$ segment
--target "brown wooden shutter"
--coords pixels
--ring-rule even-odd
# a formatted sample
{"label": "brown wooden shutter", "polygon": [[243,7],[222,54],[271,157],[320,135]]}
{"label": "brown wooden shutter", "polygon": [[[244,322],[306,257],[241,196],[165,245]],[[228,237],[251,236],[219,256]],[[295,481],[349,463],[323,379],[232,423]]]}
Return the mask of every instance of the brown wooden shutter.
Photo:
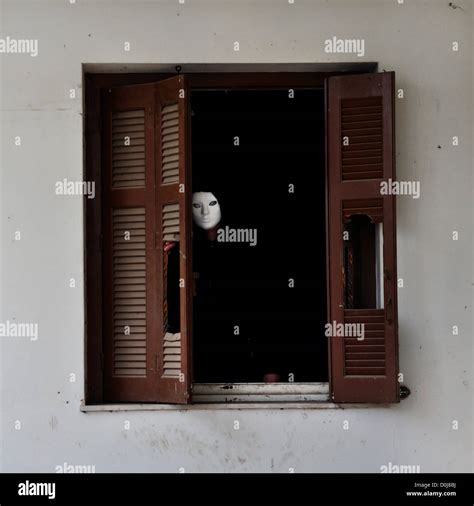
{"label": "brown wooden shutter", "polygon": [[[349,336],[330,338],[332,398],[336,402],[357,402],[378,403],[399,401],[396,249],[395,196],[381,194],[381,182],[395,179],[394,148],[394,72],[333,77],[328,79],[328,193],[329,283],[330,321],[339,324],[359,323],[365,326],[364,338]],[[367,217],[368,225],[380,223],[383,235],[379,265],[383,265],[383,288],[379,298],[384,301],[374,308],[373,297],[361,297],[363,304],[353,305],[353,284],[359,284],[359,288],[366,291],[374,276],[358,279],[372,255],[373,245],[367,245],[367,238],[359,241],[366,249],[359,257],[359,266],[353,267],[357,257],[352,246],[346,243],[342,233],[361,217]]]}
{"label": "brown wooden shutter", "polygon": [[[187,159],[188,97],[179,99],[179,91],[184,88],[184,78],[179,76],[159,83],[118,87],[105,91],[102,98],[103,176],[103,261],[104,283],[104,397],[106,401],[151,402],[187,402],[190,380],[188,353],[188,341],[191,309],[187,302],[190,253],[189,229],[185,221],[189,219]],[[164,328],[166,301],[164,286],[166,266],[163,260],[163,238],[167,217],[165,208],[169,201],[175,210],[170,227],[166,227],[167,236],[179,241],[181,278],[186,282],[181,292],[181,332],[179,336],[179,357],[180,373],[169,378],[163,372],[166,332]],[[173,335],[173,353],[176,358],[176,335]],[[182,181],[184,192],[179,194],[178,185]],[[167,109],[172,103],[175,107]]]}
{"label": "brown wooden shutter", "polygon": [[[158,386],[160,402],[179,403],[190,402],[190,389],[192,377],[191,332],[192,312],[192,297],[191,288],[192,272],[191,229],[192,225],[191,204],[190,116],[189,91],[185,76],[182,75],[159,82],[156,87],[156,102],[159,106],[157,112],[157,179],[156,194],[158,227],[157,231],[158,257],[158,264],[161,275],[159,285],[159,325],[160,329],[158,347]],[[179,279],[171,281],[180,283],[179,312],[180,327],[179,332],[170,333],[167,329],[167,314],[169,310],[166,294],[167,254],[163,246],[169,242],[178,242],[176,247],[179,252]]]}

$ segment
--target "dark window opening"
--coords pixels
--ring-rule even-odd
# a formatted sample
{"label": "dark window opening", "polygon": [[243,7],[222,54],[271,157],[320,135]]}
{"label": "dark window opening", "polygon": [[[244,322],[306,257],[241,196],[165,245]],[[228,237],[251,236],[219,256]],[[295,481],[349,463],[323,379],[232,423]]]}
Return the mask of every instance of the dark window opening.
{"label": "dark window opening", "polygon": [[175,334],[180,333],[180,306],[179,269],[179,242],[165,242],[163,249],[163,275],[164,279],[163,283],[164,289],[163,314],[164,331],[168,333]]}
{"label": "dark window opening", "polygon": [[312,382],[328,380],[328,354],[324,326],[327,320],[326,281],[324,123],[324,96],[322,90],[294,90],[294,97],[286,90],[201,90],[192,92],[192,141],[193,191],[212,192],[219,203],[222,215],[217,233],[211,234],[193,224],[193,270],[195,274],[193,333],[194,381],[223,383],[276,381]]}

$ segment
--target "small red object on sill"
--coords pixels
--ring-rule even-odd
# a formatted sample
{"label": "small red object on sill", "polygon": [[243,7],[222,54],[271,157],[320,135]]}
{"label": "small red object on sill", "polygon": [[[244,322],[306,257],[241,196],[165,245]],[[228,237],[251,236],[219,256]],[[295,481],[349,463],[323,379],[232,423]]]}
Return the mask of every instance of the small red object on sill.
{"label": "small red object on sill", "polygon": [[280,381],[280,375],[275,373],[268,373],[267,375],[266,373],[263,379],[264,383],[276,383]]}

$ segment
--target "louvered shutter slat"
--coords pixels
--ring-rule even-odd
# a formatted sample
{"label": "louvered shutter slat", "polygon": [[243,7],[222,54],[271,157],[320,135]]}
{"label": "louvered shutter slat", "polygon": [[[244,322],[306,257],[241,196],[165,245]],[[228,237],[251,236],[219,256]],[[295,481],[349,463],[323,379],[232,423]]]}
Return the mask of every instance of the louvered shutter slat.
{"label": "louvered shutter slat", "polygon": [[179,109],[178,104],[171,104],[162,106],[161,115],[161,142],[162,164],[162,184],[170,184],[178,182],[179,178],[179,151],[180,147],[179,128]]}
{"label": "louvered shutter slat", "polygon": [[179,375],[182,369],[181,360],[181,338],[180,333],[175,334],[167,333],[164,336],[163,377],[175,378],[179,378]]}
{"label": "louvered shutter slat", "polygon": [[[383,171],[383,161],[382,138],[383,120],[382,97],[369,97],[362,99],[341,99],[341,127],[342,135],[349,137],[349,145],[342,145],[342,180],[349,181],[362,179],[381,178]],[[372,150],[366,149],[365,143],[359,142],[372,135],[379,141],[372,142]]]}
{"label": "louvered shutter slat", "polygon": [[[145,208],[128,208],[126,209],[114,209],[112,214],[113,248],[113,324],[115,328],[130,327],[130,332],[133,332],[135,324],[146,321],[146,303],[139,306],[129,304],[128,300],[134,293],[138,292],[144,295],[146,291],[146,264],[142,264],[141,268],[133,271],[133,276],[128,275],[124,276],[121,262],[117,263],[117,259],[134,258],[138,255],[145,257],[146,245],[144,237],[139,241],[129,244],[122,235],[116,234],[123,228],[123,224],[127,223],[127,229],[132,222],[141,228],[145,229]],[[118,377],[123,376],[146,377],[146,334],[141,334],[141,340],[136,339],[136,344],[140,344],[140,353],[130,353],[129,349],[117,346],[119,342],[118,338],[124,335],[124,328],[122,331],[114,334],[114,346],[113,359],[114,375]]]}
{"label": "louvered shutter slat", "polygon": [[[117,111],[112,114],[112,151],[111,155],[112,159],[112,188],[141,187],[145,185],[145,113],[143,109],[128,111]],[[130,169],[125,176],[123,169]]]}

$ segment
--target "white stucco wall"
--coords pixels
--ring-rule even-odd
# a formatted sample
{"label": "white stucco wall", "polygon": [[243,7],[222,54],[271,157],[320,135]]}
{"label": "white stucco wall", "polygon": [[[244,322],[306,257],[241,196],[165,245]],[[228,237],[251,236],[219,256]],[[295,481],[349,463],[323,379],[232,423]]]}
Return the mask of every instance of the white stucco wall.
{"label": "white stucco wall", "polygon": [[[51,472],[62,463],[95,465],[97,472],[146,471],[178,471],[285,472],[292,466],[296,472],[378,472],[384,463],[420,465],[422,472],[472,472],[473,411],[472,382],[472,256],[473,28],[474,22],[472,1],[457,0],[455,10],[444,0],[407,0],[400,6],[396,0],[296,0],[292,6],[285,0],[221,1],[201,0],[125,1],[60,0],[0,1],[0,37],[39,39],[39,56],[0,54],[1,159],[1,321],[38,322],[40,339],[1,338],[1,431],[0,470]],[[83,145],[82,63],[273,63],[378,61],[380,69],[394,70],[406,98],[397,101],[397,170],[399,179],[421,181],[421,199],[398,198],[398,271],[405,284],[399,291],[400,367],[413,394],[394,407],[338,410],[208,410],[107,413],[83,413],[78,410],[84,394],[83,214],[81,197],[61,197],[54,194],[56,180],[79,178],[84,174]],[[332,37],[365,39],[366,56],[325,54],[324,40]],[[452,147],[452,136],[459,136],[460,146]],[[459,41],[459,52],[452,52],[452,41]],[[68,98],[71,87],[78,91],[75,99]],[[240,41],[240,52],[233,51],[233,41]],[[459,231],[459,241],[452,241],[452,231]],[[69,288],[69,278],[76,278],[76,288]],[[131,43],[130,53],[123,50],[125,40]],[[459,326],[459,335],[452,335],[452,325]],[[130,430],[123,430],[125,419],[131,422]],[[15,136],[21,136],[21,146],[15,146]],[[240,420],[240,430],[234,430],[234,420]],[[76,374],[76,383],[69,382],[70,373]],[[21,240],[15,241],[15,231],[21,231]],[[343,430],[343,421],[349,420],[349,430]]]}

